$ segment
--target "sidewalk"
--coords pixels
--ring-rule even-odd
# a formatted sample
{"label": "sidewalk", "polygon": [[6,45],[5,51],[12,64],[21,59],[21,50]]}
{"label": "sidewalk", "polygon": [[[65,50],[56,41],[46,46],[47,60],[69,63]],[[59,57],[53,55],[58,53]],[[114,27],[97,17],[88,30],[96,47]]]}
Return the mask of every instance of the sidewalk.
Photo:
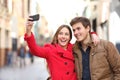
{"label": "sidewalk", "polygon": [[17,67],[15,68],[9,67],[5,67],[1,69],[0,70],[0,80],[46,80],[46,79],[48,75],[48,73],[47,73],[44,59],[40,58],[36,58],[38,59],[35,59],[34,63],[26,66],[27,67],[21,68]]}

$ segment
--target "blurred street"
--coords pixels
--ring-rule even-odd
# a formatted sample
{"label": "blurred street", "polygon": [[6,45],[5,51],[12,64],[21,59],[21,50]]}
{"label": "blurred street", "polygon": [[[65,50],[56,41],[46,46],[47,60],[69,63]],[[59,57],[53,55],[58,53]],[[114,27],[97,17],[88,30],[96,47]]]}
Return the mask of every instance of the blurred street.
{"label": "blurred street", "polygon": [[41,58],[35,58],[35,60],[33,64],[30,64],[24,67],[25,68],[15,67],[5,67],[0,69],[0,80],[46,80],[46,79],[48,75],[47,70],[46,72],[45,60]]}
{"label": "blurred street", "polygon": [[[0,80],[44,80],[48,77],[48,73],[46,70],[46,64],[44,59],[39,57],[40,58],[36,57],[33,59],[34,55],[32,55],[26,42],[24,39],[24,35],[26,32],[26,22],[30,16],[37,14],[41,15],[39,17],[39,21],[34,21],[34,24],[32,29],[32,33],[34,34],[37,45],[42,46],[46,44],[47,43],[51,43],[53,36],[57,29],[61,24],[70,25],[70,21],[75,17],[80,16],[88,17],[91,23],[91,31],[96,32],[99,38],[102,39],[107,40],[111,42],[115,45],[119,52],[120,54],[120,37],[116,36],[116,32],[119,36],[120,32],[120,0],[0,0]],[[71,41],[70,42],[74,44],[76,40],[77,39],[73,36]]]}

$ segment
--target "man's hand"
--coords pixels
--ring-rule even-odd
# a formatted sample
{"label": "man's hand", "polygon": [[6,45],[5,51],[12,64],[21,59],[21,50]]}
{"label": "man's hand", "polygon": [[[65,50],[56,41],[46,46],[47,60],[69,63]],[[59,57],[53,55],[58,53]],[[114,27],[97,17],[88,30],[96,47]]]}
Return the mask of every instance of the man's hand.
{"label": "man's hand", "polygon": [[97,34],[93,33],[91,34],[92,38],[92,39],[95,45],[97,45],[100,41],[100,40]]}

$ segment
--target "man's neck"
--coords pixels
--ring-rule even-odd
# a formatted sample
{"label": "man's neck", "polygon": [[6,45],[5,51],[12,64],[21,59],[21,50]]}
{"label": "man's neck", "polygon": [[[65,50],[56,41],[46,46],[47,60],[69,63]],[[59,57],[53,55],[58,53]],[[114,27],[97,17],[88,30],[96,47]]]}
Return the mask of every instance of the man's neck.
{"label": "man's neck", "polygon": [[82,47],[84,50],[85,51],[86,50],[88,46],[86,45],[89,43],[90,39],[90,35],[88,33],[88,36],[82,41],[81,42]]}

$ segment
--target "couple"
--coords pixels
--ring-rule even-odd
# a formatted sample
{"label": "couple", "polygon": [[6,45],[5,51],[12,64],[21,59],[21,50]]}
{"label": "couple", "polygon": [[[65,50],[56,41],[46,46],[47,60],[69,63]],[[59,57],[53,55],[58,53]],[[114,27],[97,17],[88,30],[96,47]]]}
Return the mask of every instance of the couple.
{"label": "couple", "polygon": [[37,45],[33,34],[31,31],[33,24],[33,22],[31,21],[27,21],[26,26],[26,31],[25,36],[24,38],[27,43],[30,50],[33,55],[40,57],[45,58],[47,62],[51,77],[51,80],[120,80],[120,56],[116,48],[111,42],[103,40],[96,41],[98,40],[97,39],[96,35],[91,33],[91,25],[89,19],[88,19],[84,17],[76,17],[71,20],[70,24],[72,27],[73,32],[75,37],[76,37],[76,41],[74,45],[71,44],[70,41],[72,38],[72,32],[69,26],[67,25],[61,25],[57,30],[55,34],[51,43],[52,44],[47,44],[42,47]]}

